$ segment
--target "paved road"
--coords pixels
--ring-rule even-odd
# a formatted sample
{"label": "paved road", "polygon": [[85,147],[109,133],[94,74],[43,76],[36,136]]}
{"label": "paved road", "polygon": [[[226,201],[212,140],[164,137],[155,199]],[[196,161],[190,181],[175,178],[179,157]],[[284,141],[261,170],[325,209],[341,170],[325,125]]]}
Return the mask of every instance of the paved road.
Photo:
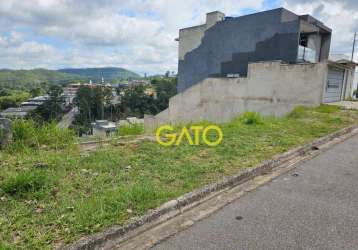
{"label": "paved road", "polygon": [[237,200],[228,206],[186,230],[179,233],[153,248],[157,250],[183,249],[187,250],[192,249],[277,249],[347,249],[351,250],[358,249],[358,136],[355,136],[303,164],[294,170],[281,176],[272,182],[261,187]]}
{"label": "paved road", "polygon": [[75,116],[77,112],[77,108],[72,108],[68,113],[63,116],[61,120],[57,125],[58,128],[67,128],[71,125],[74,120]]}

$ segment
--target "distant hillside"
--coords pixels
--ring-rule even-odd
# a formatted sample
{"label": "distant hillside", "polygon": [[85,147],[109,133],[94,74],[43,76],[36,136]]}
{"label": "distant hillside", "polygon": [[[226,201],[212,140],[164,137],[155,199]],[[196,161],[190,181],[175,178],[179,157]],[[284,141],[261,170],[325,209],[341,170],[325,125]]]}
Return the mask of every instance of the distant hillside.
{"label": "distant hillside", "polygon": [[40,86],[41,84],[45,82],[49,84],[67,84],[74,81],[89,81],[90,79],[94,82],[101,81],[102,75],[106,82],[116,82],[120,80],[135,79],[142,77],[135,73],[125,69],[112,67],[110,68],[89,68],[77,69],[73,68],[57,70],[38,69],[30,70],[18,70],[0,69],[0,88],[5,88],[29,90],[29,89]]}
{"label": "distant hillside", "polygon": [[34,87],[40,86],[44,82],[51,84],[64,84],[73,81],[77,80],[81,80],[81,76],[65,73],[59,72],[55,70],[40,69],[28,70],[16,70],[0,69],[0,88],[23,89],[30,89]]}
{"label": "distant hillside", "polygon": [[136,73],[133,72],[122,68],[110,67],[107,67],[103,68],[80,68],[76,69],[76,68],[63,69],[59,70],[59,72],[79,75],[87,79],[91,79],[93,81],[100,81],[102,77],[103,77],[105,81],[126,80],[130,79],[128,78],[134,79],[141,78],[141,76]]}

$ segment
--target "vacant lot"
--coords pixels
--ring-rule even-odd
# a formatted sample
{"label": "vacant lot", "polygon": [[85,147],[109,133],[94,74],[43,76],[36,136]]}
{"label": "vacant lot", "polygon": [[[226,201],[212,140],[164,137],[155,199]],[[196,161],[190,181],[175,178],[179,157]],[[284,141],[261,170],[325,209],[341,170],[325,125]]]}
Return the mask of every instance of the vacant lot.
{"label": "vacant lot", "polygon": [[6,248],[41,249],[59,247],[77,240],[82,236],[96,232],[114,224],[123,224],[132,216],[141,215],[149,209],[156,207],[168,200],[243,169],[254,166],[264,160],[299,145],[325,135],[336,130],[358,122],[358,112],[340,110],[335,107],[324,106],[314,109],[297,108],[290,116],[282,118],[263,118],[253,115],[245,115],[221,126],[224,133],[224,139],[221,145],[216,147],[198,146],[190,146],[184,143],[180,146],[164,147],[152,142],[145,142],[123,146],[109,146],[90,153],[81,152],[75,145],[55,149],[39,144],[37,148],[29,149],[22,147],[13,147],[0,153],[0,249]]}

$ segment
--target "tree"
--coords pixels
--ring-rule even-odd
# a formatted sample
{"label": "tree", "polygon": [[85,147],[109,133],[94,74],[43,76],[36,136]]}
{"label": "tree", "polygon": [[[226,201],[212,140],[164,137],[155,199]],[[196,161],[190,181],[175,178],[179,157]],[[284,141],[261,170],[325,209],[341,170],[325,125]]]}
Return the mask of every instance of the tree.
{"label": "tree", "polygon": [[153,79],[151,82],[155,89],[157,97],[156,100],[156,104],[159,111],[165,110],[169,105],[169,99],[173,96],[177,94],[177,79],[175,78],[165,78],[163,79]]}
{"label": "tree", "polygon": [[0,96],[0,110],[3,110],[11,107],[15,107],[19,106],[22,102],[27,101],[30,96],[28,92],[18,91],[12,91],[14,92],[10,92],[10,95],[2,96]]}
{"label": "tree", "polygon": [[11,95],[11,91],[7,89],[3,88],[5,89],[0,89],[0,97],[6,96],[10,96]]}
{"label": "tree", "polygon": [[40,123],[43,122],[48,122],[54,120],[58,120],[60,117],[64,112],[63,103],[64,105],[64,100],[62,96],[63,90],[64,89],[60,86],[58,85],[54,85],[49,88],[48,95],[49,95],[49,99],[36,109],[30,113],[31,118],[35,120]]}
{"label": "tree", "polygon": [[91,122],[97,119],[105,119],[107,114],[108,114],[107,110],[110,105],[110,101],[112,98],[112,91],[110,87],[100,85],[95,87],[81,86],[77,92],[76,96],[74,100],[75,105],[78,107],[79,113],[76,117],[74,123],[74,127],[79,134],[88,133],[91,127]]}
{"label": "tree", "polygon": [[94,103],[93,104],[95,113],[95,117],[98,119],[104,119],[104,107],[109,104],[111,99],[112,99],[112,93],[111,88],[104,86],[98,86],[93,89],[93,99]]}
{"label": "tree", "polygon": [[48,93],[49,97],[49,101],[46,103],[49,105],[50,109],[50,120],[55,119],[57,119],[60,113],[63,113],[63,106],[64,100],[62,96],[63,92],[63,88],[61,86],[57,85],[52,85],[49,89]]}
{"label": "tree", "polygon": [[125,89],[124,94],[121,99],[121,104],[125,114],[129,116],[143,117],[145,113],[146,114],[155,114],[159,111],[156,105],[156,102],[153,95],[149,95],[145,93],[146,87],[141,85],[137,86],[135,86],[131,88]]}
{"label": "tree", "polygon": [[33,87],[30,91],[30,93],[32,97],[36,97],[42,95],[44,92],[42,88],[38,87],[34,88]]}
{"label": "tree", "polygon": [[92,121],[92,112],[93,92],[91,88],[87,86],[81,86],[77,92],[76,96],[74,100],[75,105],[78,107],[79,113],[79,117],[75,120],[79,120],[82,124],[89,123]]}

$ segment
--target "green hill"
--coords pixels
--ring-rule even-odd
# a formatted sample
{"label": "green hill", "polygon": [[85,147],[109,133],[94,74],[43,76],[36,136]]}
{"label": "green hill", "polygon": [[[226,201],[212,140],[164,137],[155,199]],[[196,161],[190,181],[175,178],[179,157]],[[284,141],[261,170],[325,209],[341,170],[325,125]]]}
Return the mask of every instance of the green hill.
{"label": "green hill", "polygon": [[110,67],[106,67],[104,68],[80,68],[76,69],[76,68],[63,69],[59,70],[59,72],[79,75],[89,80],[96,82],[100,81],[102,77],[103,77],[105,81],[116,81],[120,80],[137,79],[142,77],[136,73],[133,72],[122,68]]}
{"label": "green hill", "polygon": [[0,72],[0,88],[21,89],[27,90],[36,87],[41,86],[41,83],[45,82],[51,84],[65,84],[69,82],[77,80],[81,80],[82,77],[77,75],[59,72],[55,70],[40,69],[28,70],[14,70],[2,69]]}
{"label": "green hill", "polygon": [[94,82],[99,82],[103,76],[106,82],[112,82],[114,83],[120,80],[135,79],[140,78],[141,76],[128,70],[121,68],[108,67],[108,68],[82,68],[77,69],[73,68],[57,70],[38,69],[28,70],[18,70],[0,69],[0,88],[28,90],[35,87],[40,87],[41,83],[56,84],[67,84],[74,81],[87,81],[91,80]]}

